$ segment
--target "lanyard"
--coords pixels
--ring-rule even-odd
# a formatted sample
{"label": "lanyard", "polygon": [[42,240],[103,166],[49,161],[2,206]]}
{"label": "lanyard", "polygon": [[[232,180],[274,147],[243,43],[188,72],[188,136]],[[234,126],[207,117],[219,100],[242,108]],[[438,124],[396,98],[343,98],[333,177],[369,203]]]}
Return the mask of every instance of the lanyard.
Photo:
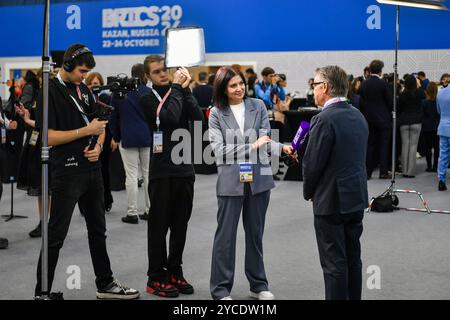
{"label": "lanyard", "polygon": [[[159,95],[158,93],[157,97],[160,101],[160,102],[157,109],[156,116],[156,120],[157,130],[159,131],[160,120],[159,117],[160,112],[163,105],[167,99],[170,93],[171,93],[171,89],[169,89],[167,93],[165,95],[163,99],[161,100]],[[157,94],[155,90],[153,88],[152,90],[154,91],[155,95]]]}
{"label": "lanyard", "polygon": [[156,90],[152,87],[153,88],[151,88],[154,94],[161,103],[162,98],[161,97]]}
{"label": "lanyard", "polygon": [[[72,99],[80,112],[82,117],[86,124],[87,126],[90,123],[86,115],[86,114],[81,107],[76,99],[69,93],[69,95]],[[58,72],[57,77],[59,81],[63,86],[67,88],[67,86],[62,79],[59,73]],[[77,86],[77,92],[80,96],[81,94],[81,92],[79,88]]]}

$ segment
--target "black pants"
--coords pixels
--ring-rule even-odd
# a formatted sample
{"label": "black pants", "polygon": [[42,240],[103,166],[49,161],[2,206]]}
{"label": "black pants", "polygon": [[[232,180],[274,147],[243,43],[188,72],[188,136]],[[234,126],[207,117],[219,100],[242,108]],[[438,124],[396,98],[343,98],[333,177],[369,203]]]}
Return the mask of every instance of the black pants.
{"label": "black pants", "polygon": [[[113,279],[109,259],[106,248],[106,233],[102,175],[100,168],[89,172],[56,178],[52,179],[52,197],[51,212],[48,227],[48,291],[50,292],[59,255],[59,252],[62,247],[68,231],[75,206],[78,201],[81,210],[83,210],[86,222],[88,234],[89,247],[96,277],[96,284],[98,288],[106,287]],[[40,255],[37,271],[37,283],[35,291],[35,295],[41,295],[41,257]],[[76,260],[71,263],[77,264]]]}
{"label": "black pants", "polygon": [[390,124],[380,123],[369,123],[369,133],[367,153],[367,159],[366,163],[367,169],[367,176],[371,177],[373,171],[378,163],[380,170],[380,175],[387,174],[389,169],[389,165],[391,162],[388,156],[391,154],[390,149],[391,144],[392,128]]}
{"label": "black pants", "polygon": [[362,268],[360,239],[363,229],[363,212],[345,214],[338,214],[322,216],[314,215],[314,224],[318,246],[321,265],[323,270],[325,286],[325,296],[326,300],[360,300],[362,289]]}
{"label": "black pants", "polygon": [[[194,191],[194,184],[195,176],[183,178],[167,178],[152,180],[149,181],[149,195],[151,204],[150,213],[148,221],[148,256],[149,262],[148,277],[153,279],[164,280],[167,274],[171,274],[182,275],[182,257],[186,240],[186,235],[188,223],[192,210]],[[170,228],[169,254],[167,257],[166,235]]]}
{"label": "black pants", "polygon": [[[439,139],[437,135],[437,131],[429,131],[427,132],[423,132],[425,145],[425,153],[427,164],[427,168],[433,168],[437,169],[438,162],[439,156]],[[433,151],[433,163],[432,160],[432,149]]]}

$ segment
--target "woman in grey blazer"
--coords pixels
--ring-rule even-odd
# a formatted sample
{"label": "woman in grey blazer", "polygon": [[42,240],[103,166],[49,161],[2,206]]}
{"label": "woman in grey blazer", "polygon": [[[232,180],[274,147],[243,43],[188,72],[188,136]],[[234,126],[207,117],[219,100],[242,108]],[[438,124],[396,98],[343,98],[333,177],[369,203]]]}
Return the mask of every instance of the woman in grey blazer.
{"label": "woman in grey blazer", "polygon": [[246,82],[242,73],[229,67],[222,67],[217,72],[214,84],[214,107],[211,111],[209,121],[209,137],[215,156],[218,169],[218,177],[216,189],[218,204],[217,228],[213,248],[210,288],[213,299],[231,300],[230,294],[233,286],[235,265],[235,253],[237,229],[241,211],[242,211],[246,242],[245,271],[250,284],[250,296],[262,300],[271,300],[275,297],[269,290],[263,262],[263,251],[262,240],[264,229],[265,217],[270,197],[270,189],[275,188],[267,149],[271,148],[271,154],[277,158],[282,151],[289,154],[293,153],[292,147],[283,145],[270,140],[270,127],[266,108],[262,100],[247,98],[245,94]]}

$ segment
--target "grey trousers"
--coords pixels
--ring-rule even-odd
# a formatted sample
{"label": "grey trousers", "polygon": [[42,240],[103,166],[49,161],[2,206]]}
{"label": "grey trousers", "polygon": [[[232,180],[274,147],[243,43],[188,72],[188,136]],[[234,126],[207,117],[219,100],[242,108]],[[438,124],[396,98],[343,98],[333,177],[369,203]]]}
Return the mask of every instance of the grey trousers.
{"label": "grey trousers", "polygon": [[421,130],[421,124],[414,124],[410,125],[404,125],[400,126],[401,137],[402,141],[402,152],[401,156],[402,162],[402,170],[404,175],[415,176],[416,160],[416,156],[419,138]]}
{"label": "grey trousers", "polygon": [[243,222],[245,233],[245,272],[250,285],[250,290],[257,293],[268,290],[268,284],[265,272],[263,257],[263,247],[262,240],[264,231],[265,217],[270,198],[270,190],[254,195],[251,194],[250,188],[246,185],[244,189],[244,196],[218,196],[218,224],[214,240],[213,248],[210,287],[211,294],[213,299],[220,299],[230,295],[234,281],[236,242],[237,230],[241,211],[242,209]]}

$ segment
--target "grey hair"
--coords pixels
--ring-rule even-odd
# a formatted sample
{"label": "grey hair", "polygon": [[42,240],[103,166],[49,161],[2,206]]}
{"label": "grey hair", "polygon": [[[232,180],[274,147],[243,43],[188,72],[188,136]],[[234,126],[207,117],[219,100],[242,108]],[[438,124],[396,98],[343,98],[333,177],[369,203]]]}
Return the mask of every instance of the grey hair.
{"label": "grey hair", "polygon": [[329,90],[329,96],[334,97],[346,97],[348,92],[349,88],[348,78],[346,73],[343,69],[338,66],[327,66],[316,69],[316,75],[319,75],[322,80],[327,83]]}

